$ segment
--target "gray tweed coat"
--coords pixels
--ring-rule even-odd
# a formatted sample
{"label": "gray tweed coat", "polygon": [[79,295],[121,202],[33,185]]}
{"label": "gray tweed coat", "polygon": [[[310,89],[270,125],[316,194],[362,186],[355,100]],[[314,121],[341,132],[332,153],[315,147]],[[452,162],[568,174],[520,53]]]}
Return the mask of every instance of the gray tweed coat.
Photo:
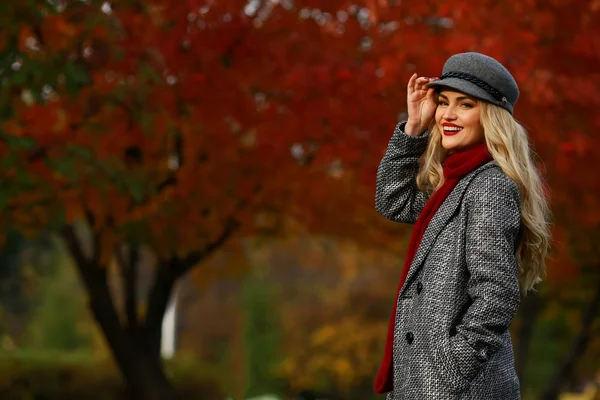
{"label": "gray tweed coat", "polygon": [[[387,396],[387,400],[464,400],[520,400],[519,382],[515,371],[512,345],[508,328],[519,306],[520,296],[517,265],[515,260],[516,242],[521,223],[519,191],[515,183],[493,161],[480,167],[463,178],[435,214],[425,232],[399,296],[395,325],[393,354],[394,388]],[[426,149],[428,133],[415,137],[403,133],[404,123],[400,123],[396,128],[378,170],[376,196],[376,208],[382,215],[396,222],[415,223],[428,197],[417,189],[415,180],[419,167],[419,158]]]}

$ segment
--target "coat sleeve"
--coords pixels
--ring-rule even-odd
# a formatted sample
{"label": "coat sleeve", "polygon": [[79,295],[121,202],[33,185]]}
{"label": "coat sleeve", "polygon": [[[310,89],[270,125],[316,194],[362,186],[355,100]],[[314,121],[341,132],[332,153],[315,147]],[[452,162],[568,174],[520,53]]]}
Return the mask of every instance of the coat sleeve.
{"label": "coat sleeve", "polygon": [[378,168],[377,173],[375,207],[378,212],[387,218],[397,222],[414,223],[426,203],[426,194],[420,191],[416,184],[416,178],[420,165],[419,159],[427,147],[428,131],[419,136],[409,136],[404,133],[405,122],[401,122],[396,127],[390,140],[385,154]]}
{"label": "coat sleeve", "polygon": [[456,334],[450,337],[450,352],[463,376],[469,380],[474,379],[489,359],[502,346],[502,335],[506,332],[518,309],[520,301],[520,293],[518,277],[518,269],[515,256],[517,239],[521,222],[519,191],[515,182],[495,168],[484,171],[475,177],[465,195],[465,202],[467,214],[466,241],[466,261],[470,276],[467,289],[472,302],[456,327]]}

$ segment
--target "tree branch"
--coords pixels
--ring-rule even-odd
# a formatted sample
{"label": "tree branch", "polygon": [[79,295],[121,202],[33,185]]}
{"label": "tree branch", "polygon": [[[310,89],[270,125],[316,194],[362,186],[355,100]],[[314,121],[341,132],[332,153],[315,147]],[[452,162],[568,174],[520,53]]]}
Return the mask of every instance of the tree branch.
{"label": "tree branch", "polygon": [[[94,289],[97,285],[98,280],[106,281],[106,269],[98,267],[93,258],[89,259],[84,254],[82,247],[77,238],[77,235],[72,225],[66,225],[62,228],[61,234],[74,261],[81,278],[87,288],[89,293],[93,296]],[[98,250],[93,249],[92,254]],[[99,243],[96,239],[93,243]]]}
{"label": "tree branch", "polygon": [[162,321],[176,281],[192,267],[221,247],[233,234],[239,228],[240,224],[235,219],[230,218],[226,223],[222,233],[215,241],[210,243],[200,251],[190,253],[185,258],[173,257],[167,260],[160,260],[155,273],[153,284],[148,297],[148,307],[144,324],[144,336],[148,350],[153,357],[160,357],[160,349]]}
{"label": "tree branch", "polygon": [[177,278],[182,276],[194,266],[220,248],[240,227],[240,223],[234,218],[229,218],[226,222],[223,230],[220,236],[214,241],[206,245],[202,250],[189,253],[184,258],[180,259],[176,257],[172,258],[169,263]]}
{"label": "tree branch", "polygon": [[95,221],[95,217],[91,211],[87,210],[85,213],[86,219],[87,222],[92,235],[92,242],[91,257],[90,262],[96,265],[99,263],[101,256],[101,231],[96,233],[94,230]]}
{"label": "tree branch", "polygon": [[143,327],[144,331],[143,337],[147,350],[151,357],[156,358],[160,358],[160,351],[162,322],[176,279],[171,268],[167,265],[160,263],[157,268],[154,276],[154,280],[148,298],[148,306]]}
{"label": "tree branch", "polygon": [[174,174],[173,174],[158,184],[156,188],[158,194],[164,190],[169,187],[174,186],[176,185],[178,181]]}
{"label": "tree branch", "polygon": [[115,250],[119,267],[121,273],[125,315],[128,328],[132,330],[138,329],[139,325],[137,310],[137,300],[136,281],[138,273],[139,252],[139,248],[135,245],[130,244],[127,248],[128,252],[128,260],[126,261],[123,256],[122,249],[117,247]]}

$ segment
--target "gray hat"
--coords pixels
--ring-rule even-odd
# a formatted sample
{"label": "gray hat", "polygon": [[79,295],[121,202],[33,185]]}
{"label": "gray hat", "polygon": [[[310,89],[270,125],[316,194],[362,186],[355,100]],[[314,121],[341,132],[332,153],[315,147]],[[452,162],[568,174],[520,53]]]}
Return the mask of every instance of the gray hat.
{"label": "gray hat", "polygon": [[519,90],[516,81],[507,69],[495,59],[479,53],[469,52],[454,55],[449,58],[444,65],[442,73],[439,80],[429,83],[428,87],[445,87],[454,89],[484,101],[500,106],[512,114],[514,106],[519,96]]}

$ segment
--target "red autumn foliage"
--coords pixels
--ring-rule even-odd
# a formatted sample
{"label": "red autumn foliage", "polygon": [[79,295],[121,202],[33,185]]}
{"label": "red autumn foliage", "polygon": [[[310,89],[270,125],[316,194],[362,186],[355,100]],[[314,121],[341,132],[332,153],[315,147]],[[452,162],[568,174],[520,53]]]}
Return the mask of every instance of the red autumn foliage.
{"label": "red autumn foliage", "polygon": [[293,218],[311,232],[348,236],[376,244],[393,241],[392,224],[381,221],[371,210],[375,171],[393,127],[405,110],[405,84],[412,72],[435,77],[450,54],[475,50],[496,57],[512,71],[523,91],[515,113],[530,129],[532,141],[544,163],[558,224],[574,237],[596,235],[600,221],[599,184],[594,167],[599,162],[593,136],[600,126],[596,111],[600,105],[598,64],[600,41],[599,2],[564,2],[506,1],[502,2],[390,1],[183,1],[149,0],[145,1],[71,2],[54,6],[46,2],[12,4],[3,20],[8,29],[0,34],[1,67],[7,77],[0,98],[3,117],[0,150],[4,186],[2,228],[15,227],[34,232],[49,226],[64,228],[83,218],[93,226],[98,246],[95,268],[104,266],[119,242],[147,243],[157,252],[165,268],[187,259],[174,276],[179,277],[233,234],[231,226],[239,226],[245,234],[276,230]]}

